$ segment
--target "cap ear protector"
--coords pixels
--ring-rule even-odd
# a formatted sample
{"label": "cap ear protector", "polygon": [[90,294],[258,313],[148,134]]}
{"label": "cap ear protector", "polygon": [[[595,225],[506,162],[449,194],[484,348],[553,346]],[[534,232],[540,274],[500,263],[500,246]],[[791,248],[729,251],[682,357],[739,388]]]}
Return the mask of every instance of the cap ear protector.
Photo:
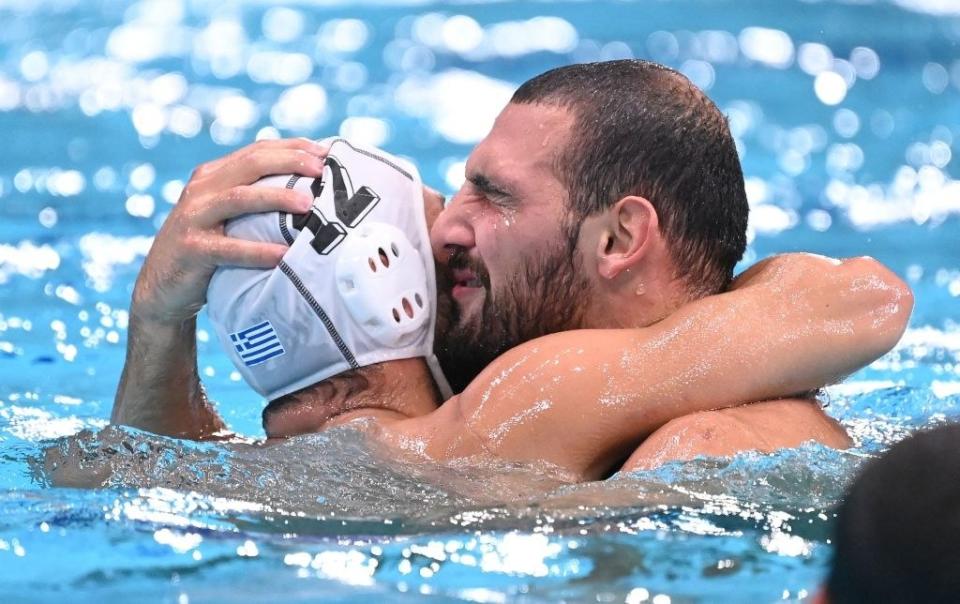
{"label": "cap ear protector", "polygon": [[279,186],[311,193],[315,199],[310,211],[301,215],[278,212],[248,215],[227,222],[225,235],[248,240],[281,243],[291,246],[276,269],[270,270],[222,267],[215,272],[208,290],[208,314],[239,372],[254,389],[272,400],[350,369],[401,358],[424,357],[444,398],[452,395],[432,350],[436,317],[436,289],[433,258],[424,214],[422,184],[414,165],[376,149],[353,144],[343,139],[328,139],[330,147],[323,175],[315,180],[292,175],[263,178],[256,186]]}
{"label": "cap ear protector", "polygon": [[398,347],[408,344],[429,321],[432,306],[427,290],[423,259],[402,232],[390,224],[377,222],[361,225],[345,243],[336,265],[336,284],[341,298],[346,304],[354,320],[366,333],[383,346]]}

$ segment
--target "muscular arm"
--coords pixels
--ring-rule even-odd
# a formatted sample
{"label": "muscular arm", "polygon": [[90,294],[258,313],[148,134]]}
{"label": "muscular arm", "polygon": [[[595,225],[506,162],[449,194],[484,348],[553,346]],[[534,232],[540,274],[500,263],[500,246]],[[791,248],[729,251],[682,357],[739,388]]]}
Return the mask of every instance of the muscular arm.
{"label": "muscular arm", "polygon": [[733,291],[692,302],[654,326],[632,330],[587,330],[559,333],[535,340],[509,351],[488,367],[465,391],[432,414],[383,426],[384,439],[425,438],[428,454],[437,459],[486,454],[513,461],[553,463],[581,479],[599,478],[609,472],[655,429],[682,415],[756,401],[780,398],[822,387],[860,368],[889,350],[901,335],[912,308],[912,295],[898,278],[871,259],[858,258],[840,262],[816,256],[798,255],[770,259],[744,274]]}
{"label": "muscular arm", "polygon": [[313,177],[321,175],[326,149],[308,140],[261,141],[196,169],[176,206],[161,228],[140,272],[132,299],[126,360],[114,404],[111,421],[166,435],[197,440],[222,436],[226,426],[205,395],[197,373],[195,317],[204,304],[207,285],[217,265],[269,268],[276,266],[287,247],[278,245],[225,238],[222,227],[227,219],[247,213],[281,210],[299,213],[307,210],[312,198],[290,190],[249,186],[265,175],[295,173]]}
{"label": "muscular arm", "polygon": [[160,434],[197,440],[211,438],[225,431],[226,426],[206,396],[198,376],[196,354],[195,318],[178,323],[163,323],[151,322],[132,315],[128,332],[127,356],[115,399],[111,422],[145,429]]}

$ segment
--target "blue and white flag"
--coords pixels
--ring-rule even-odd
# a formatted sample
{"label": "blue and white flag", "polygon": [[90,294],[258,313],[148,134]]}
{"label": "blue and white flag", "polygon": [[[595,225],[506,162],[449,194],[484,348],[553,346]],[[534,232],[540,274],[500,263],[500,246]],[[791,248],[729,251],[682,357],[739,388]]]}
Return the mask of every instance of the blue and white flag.
{"label": "blue and white flag", "polygon": [[270,359],[283,355],[285,351],[272,324],[268,320],[240,331],[230,334],[230,338],[236,351],[245,365],[249,367],[262,363]]}

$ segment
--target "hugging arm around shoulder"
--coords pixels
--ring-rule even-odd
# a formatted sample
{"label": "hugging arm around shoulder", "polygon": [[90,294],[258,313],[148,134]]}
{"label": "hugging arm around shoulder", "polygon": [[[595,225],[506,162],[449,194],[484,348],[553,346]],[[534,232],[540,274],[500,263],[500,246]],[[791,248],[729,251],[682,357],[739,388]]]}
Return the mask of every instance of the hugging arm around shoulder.
{"label": "hugging arm around shoulder", "polygon": [[871,258],[855,258],[841,262],[813,255],[789,255],[765,260],[739,277],[731,291],[691,302],[660,322],[642,329],[584,330],[558,333],[525,343],[501,356],[459,395],[430,415],[385,425],[384,435],[425,438],[427,454],[436,459],[488,454],[509,461],[550,463],[580,479],[596,479],[608,474],[646,437],[669,420],[695,412],[784,397],[819,388],[838,380],[887,352],[901,336],[912,308],[912,295],[903,282]]}

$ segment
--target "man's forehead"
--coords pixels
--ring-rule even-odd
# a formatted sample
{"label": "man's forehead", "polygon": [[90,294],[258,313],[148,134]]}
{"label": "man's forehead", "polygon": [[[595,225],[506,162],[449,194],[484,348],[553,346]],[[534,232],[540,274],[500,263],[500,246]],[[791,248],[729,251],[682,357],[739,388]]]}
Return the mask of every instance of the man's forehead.
{"label": "man's forehead", "polygon": [[509,103],[498,116],[490,133],[473,151],[467,161],[467,178],[480,174],[489,178],[509,179],[525,178],[535,174],[553,173],[557,158],[567,145],[574,120],[571,112],[561,107],[538,104],[521,104]]}

